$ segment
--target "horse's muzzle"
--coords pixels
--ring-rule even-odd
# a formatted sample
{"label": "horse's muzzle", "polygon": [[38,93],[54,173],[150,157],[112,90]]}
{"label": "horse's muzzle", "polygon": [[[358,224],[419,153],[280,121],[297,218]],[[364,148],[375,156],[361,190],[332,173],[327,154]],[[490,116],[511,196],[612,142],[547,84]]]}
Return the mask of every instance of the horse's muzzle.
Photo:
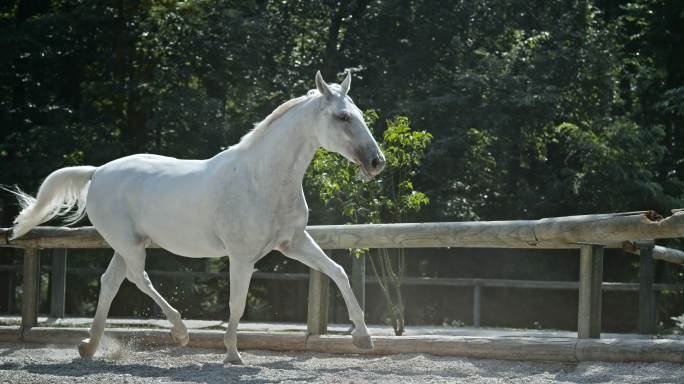
{"label": "horse's muzzle", "polygon": [[373,177],[377,175],[384,169],[386,162],[384,155],[380,152],[376,152],[375,154],[370,157],[367,161],[364,161],[362,166],[367,174],[369,176]]}

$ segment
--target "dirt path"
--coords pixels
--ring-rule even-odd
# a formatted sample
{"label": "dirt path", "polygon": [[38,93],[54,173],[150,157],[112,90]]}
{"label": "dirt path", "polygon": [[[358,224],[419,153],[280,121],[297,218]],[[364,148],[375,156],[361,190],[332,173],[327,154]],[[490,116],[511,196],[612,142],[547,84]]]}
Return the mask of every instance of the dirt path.
{"label": "dirt path", "polygon": [[281,353],[257,351],[242,352],[246,366],[222,367],[223,354],[219,351],[184,348],[132,349],[110,341],[93,360],[81,360],[73,347],[0,343],[0,383],[87,383],[91,384],[128,383],[308,383],[364,383],[368,382],[409,383],[642,383],[684,383],[684,365],[665,363],[636,363],[622,364],[595,362],[575,364],[519,362],[442,357],[414,354],[375,357],[348,355],[344,356],[307,353]]}

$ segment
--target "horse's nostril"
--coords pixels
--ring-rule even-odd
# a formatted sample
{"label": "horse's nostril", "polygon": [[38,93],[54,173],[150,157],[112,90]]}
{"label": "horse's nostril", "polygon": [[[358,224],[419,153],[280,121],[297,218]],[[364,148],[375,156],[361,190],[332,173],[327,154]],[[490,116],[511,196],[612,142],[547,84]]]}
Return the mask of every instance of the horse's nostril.
{"label": "horse's nostril", "polygon": [[375,158],[371,161],[371,165],[373,169],[377,169],[379,164],[379,160],[377,157]]}

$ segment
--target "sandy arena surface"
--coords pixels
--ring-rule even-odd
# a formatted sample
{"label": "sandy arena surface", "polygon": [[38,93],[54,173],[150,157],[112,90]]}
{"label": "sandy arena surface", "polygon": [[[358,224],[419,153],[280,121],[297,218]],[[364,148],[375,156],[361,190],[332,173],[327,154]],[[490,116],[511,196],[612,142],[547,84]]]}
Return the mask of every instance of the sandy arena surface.
{"label": "sandy arena surface", "polygon": [[597,362],[574,364],[520,362],[444,357],[415,354],[383,356],[333,355],[309,353],[282,353],[258,351],[241,352],[246,365],[223,368],[221,351],[185,348],[134,349],[109,340],[92,360],[79,359],[75,346],[48,346],[0,343],[0,383],[215,383],[366,383],[370,382],[395,383],[657,383],[684,383],[684,365],[665,363],[625,363],[621,364]]}

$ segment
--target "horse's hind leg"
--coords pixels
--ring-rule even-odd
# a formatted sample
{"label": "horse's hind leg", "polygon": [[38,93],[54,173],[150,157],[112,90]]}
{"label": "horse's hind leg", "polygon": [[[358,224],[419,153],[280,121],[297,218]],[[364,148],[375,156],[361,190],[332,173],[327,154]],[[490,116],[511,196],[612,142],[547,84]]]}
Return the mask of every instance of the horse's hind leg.
{"label": "horse's hind leg", "polygon": [[140,246],[130,250],[127,253],[123,254],[126,261],[127,270],[126,277],[132,282],[144,293],[151,297],[154,301],[162,310],[168,319],[173,325],[171,332],[172,339],[180,345],[184,346],[188,344],[189,340],[187,329],[181,318],[180,313],[174,308],[157,292],[144,269],[146,256],[144,247]]}
{"label": "horse's hind leg", "polygon": [[105,326],[105,322],[112,302],[126,274],[126,266],[124,260],[119,254],[115,252],[106,271],[101,277],[101,286],[96,313],[91,327],[89,331],[90,338],[83,340],[78,349],[81,357],[93,357],[103,333]]}

